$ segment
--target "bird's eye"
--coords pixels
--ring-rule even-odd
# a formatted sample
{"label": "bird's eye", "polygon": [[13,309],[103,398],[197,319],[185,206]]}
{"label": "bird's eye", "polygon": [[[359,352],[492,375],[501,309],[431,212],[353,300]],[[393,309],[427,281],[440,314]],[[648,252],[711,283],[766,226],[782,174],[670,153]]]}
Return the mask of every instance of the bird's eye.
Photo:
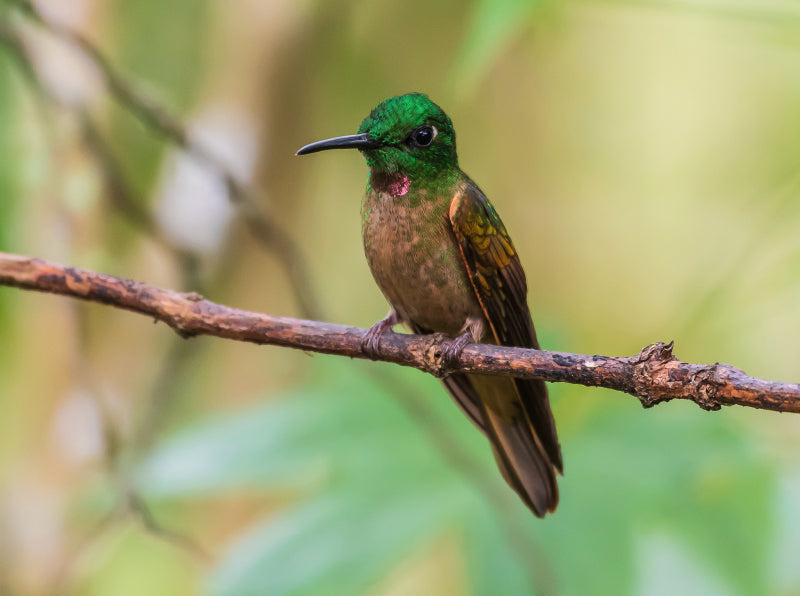
{"label": "bird's eye", "polygon": [[414,145],[424,148],[430,146],[437,135],[438,131],[434,126],[426,125],[415,130],[411,135],[411,139]]}

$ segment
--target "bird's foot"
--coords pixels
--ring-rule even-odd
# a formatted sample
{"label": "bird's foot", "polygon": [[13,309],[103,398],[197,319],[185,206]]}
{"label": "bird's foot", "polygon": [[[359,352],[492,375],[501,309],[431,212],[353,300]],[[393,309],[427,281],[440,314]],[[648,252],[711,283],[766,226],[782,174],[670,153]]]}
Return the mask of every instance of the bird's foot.
{"label": "bird's foot", "polygon": [[467,319],[461,331],[460,335],[452,339],[446,339],[441,344],[441,365],[446,374],[451,370],[457,368],[462,351],[467,345],[478,342],[484,336],[485,324],[483,318],[471,317]]}
{"label": "bird's foot", "polygon": [[471,331],[466,331],[457,337],[452,339],[447,339],[442,342],[440,347],[441,351],[441,359],[442,367],[446,370],[455,368],[458,364],[461,353],[465,347],[475,341]]}
{"label": "bird's foot", "polygon": [[387,331],[391,331],[394,326],[400,322],[399,316],[393,308],[386,317],[375,324],[370,328],[364,336],[361,342],[361,351],[365,353],[367,357],[373,360],[377,360],[379,355],[380,345],[382,337]]}

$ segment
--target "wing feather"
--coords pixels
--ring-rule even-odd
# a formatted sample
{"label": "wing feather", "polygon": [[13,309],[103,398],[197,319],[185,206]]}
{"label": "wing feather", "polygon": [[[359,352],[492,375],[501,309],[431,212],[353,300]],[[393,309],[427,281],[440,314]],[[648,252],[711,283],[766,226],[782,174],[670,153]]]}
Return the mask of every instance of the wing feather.
{"label": "wing feather", "polygon": [[[539,345],[527,301],[527,282],[519,257],[500,217],[479,188],[467,179],[456,194],[450,206],[449,217],[469,278],[497,344],[538,349]],[[550,407],[546,385],[542,381],[514,379],[528,419],[551,462],[559,471],[563,471],[562,456]]]}

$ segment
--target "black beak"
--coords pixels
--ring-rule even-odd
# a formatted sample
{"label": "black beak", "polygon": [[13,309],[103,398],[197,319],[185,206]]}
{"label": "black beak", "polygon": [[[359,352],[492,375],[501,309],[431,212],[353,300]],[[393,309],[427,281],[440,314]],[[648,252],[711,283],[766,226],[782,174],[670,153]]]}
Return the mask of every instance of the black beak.
{"label": "black beak", "polygon": [[330,149],[343,149],[347,148],[366,149],[375,149],[381,147],[382,143],[372,138],[366,133],[351,135],[336,137],[312,143],[304,146],[297,151],[295,155],[303,155]]}

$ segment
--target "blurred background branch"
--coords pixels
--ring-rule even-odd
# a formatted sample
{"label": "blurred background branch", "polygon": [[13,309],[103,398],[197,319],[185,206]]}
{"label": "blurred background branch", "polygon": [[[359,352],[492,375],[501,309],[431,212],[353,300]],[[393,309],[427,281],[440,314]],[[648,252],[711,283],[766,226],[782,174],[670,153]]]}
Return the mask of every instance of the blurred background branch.
{"label": "blurred background branch", "polygon": [[[231,201],[239,207],[237,211],[260,244],[274,255],[283,266],[301,312],[308,318],[318,318],[322,313],[302,251],[289,234],[264,212],[265,201],[236,176],[228,165],[210,149],[194,139],[184,126],[164,107],[145,95],[112,66],[111,61],[90,41],[75,31],[49,20],[28,0],[7,0],[19,8],[21,12],[52,35],[81,50],[97,69],[106,88],[113,98],[147,128],[203,162],[223,180]],[[142,209],[135,209],[136,202],[129,200],[128,194],[117,182],[120,178],[119,169],[113,164],[110,151],[100,136],[97,126],[85,110],[79,110],[86,138],[100,159],[104,170],[111,179],[114,198],[122,199],[119,204],[135,223],[139,223],[150,234],[157,233],[153,222]],[[36,69],[25,57],[24,48],[19,40],[13,40],[11,44],[17,54],[28,64],[23,65],[27,72],[35,76]]]}
{"label": "blurred background branch", "polygon": [[[61,101],[42,81],[22,39],[7,22],[0,22],[0,41],[15,59],[21,71],[34,91],[33,96],[39,101],[43,116],[48,117],[47,110],[59,108],[71,111],[78,122],[84,141],[90,148],[102,173],[112,205],[135,226],[172,253],[184,275],[184,287],[202,288],[201,282],[197,274],[198,263],[196,255],[173,243],[167,235],[163,234],[149,211],[134,199],[111,149],[105,142],[97,124],[87,109]],[[76,308],[74,315],[80,330],[80,344],[75,352],[77,367],[87,389],[101,413],[107,464],[110,472],[120,486],[120,497],[115,511],[106,515],[86,535],[83,544],[88,545],[95,539],[100,530],[123,518],[123,514],[129,514],[138,519],[146,531],[194,554],[202,555],[202,549],[190,538],[160,525],[149,511],[141,497],[129,484],[122,454],[124,441],[112,417],[106,414],[100,394],[103,390],[94,382],[91,367],[83,356],[87,345],[86,320],[84,311]],[[175,341],[173,350],[175,356],[167,358],[162,377],[172,379],[178,369],[174,360],[192,352],[192,348],[183,342]],[[65,564],[54,576],[54,586],[57,591],[64,585],[71,570],[69,564]],[[150,412],[163,408],[163,401],[152,397]],[[71,560],[76,561],[86,546],[78,545],[71,555]],[[139,427],[148,430],[148,435],[157,427],[151,419]],[[38,17],[31,4],[22,2],[25,9]],[[169,392],[153,391],[158,395],[169,395]]]}

